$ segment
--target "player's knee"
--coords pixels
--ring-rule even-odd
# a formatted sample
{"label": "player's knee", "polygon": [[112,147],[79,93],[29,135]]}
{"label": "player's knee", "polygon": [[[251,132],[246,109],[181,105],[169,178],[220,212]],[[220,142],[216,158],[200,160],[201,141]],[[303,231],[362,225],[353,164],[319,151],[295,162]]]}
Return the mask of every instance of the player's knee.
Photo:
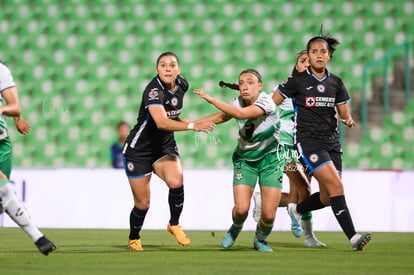
{"label": "player's knee", "polygon": [[167,178],[166,181],[167,184],[170,189],[177,189],[183,187],[183,182],[182,178],[178,177],[170,177],[172,178]]}
{"label": "player's knee", "polygon": [[264,226],[269,227],[273,226],[274,221],[275,217],[274,215],[267,215],[264,213],[262,213],[261,222]]}
{"label": "player's knee", "polygon": [[139,209],[148,209],[150,205],[150,199],[148,198],[142,198],[138,199],[134,199],[134,206]]}
{"label": "player's knee", "polygon": [[9,183],[0,187],[0,198],[2,206],[5,209],[7,209],[7,205],[11,202],[9,201],[17,200],[17,198],[12,187],[10,183]]}
{"label": "player's knee", "polygon": [[240,217],[247,216],[248,212],[248,210],[249,208],[245,206],[241,205],[235,205],[234,209],[233,210],[234,215]]}

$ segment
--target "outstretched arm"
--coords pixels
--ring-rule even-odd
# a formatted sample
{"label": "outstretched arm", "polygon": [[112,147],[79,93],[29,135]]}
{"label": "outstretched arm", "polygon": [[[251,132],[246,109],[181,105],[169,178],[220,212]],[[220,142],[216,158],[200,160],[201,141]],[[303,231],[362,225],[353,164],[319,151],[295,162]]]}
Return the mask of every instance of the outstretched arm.
{"label": "outstretched arm", "polygon": [[200,89],[195,89],[193,93],[197,94],[211,104],[229,116],[238,119],[243,119],[254,118],[265,114],[264,110],[258,106],[254,105],[251,105],[241,108],[221,101],[208,95],[204,90]]}
{"label": "outstretched arm", "polygon": [[232,117],[223,112],[217,112],[219,113],[212,114],[205,117],[199,119],[194,122],[203,122],[208,121],[212,122],[216,124],[220,124],[225,122],[231,119]]}
{"label": "outstretched arm", "polygon": [[197,122],[188,122],[173,120],[168,118],[166,113],[164,107],[160,105],[153,105],[148,107],[150,114],[158,128],[159,129],[167,131],[181,131],[192,130],[196,131],[209,132],[214,130],[215,124],[209,121]]}

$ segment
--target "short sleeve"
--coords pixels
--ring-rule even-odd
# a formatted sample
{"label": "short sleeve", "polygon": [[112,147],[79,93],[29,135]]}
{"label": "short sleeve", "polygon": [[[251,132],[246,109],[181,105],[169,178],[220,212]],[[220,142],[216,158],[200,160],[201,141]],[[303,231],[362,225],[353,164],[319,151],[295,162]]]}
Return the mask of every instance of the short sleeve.
{"label": "short sleeve", "polygon": [[187,91],[189,87],[189,83],[188,82],[182,75],[178,75],[177,80],[176,78],[176,83],[179,85],[182,90],[182,91],[186,92]]}
{"label": "short sleeve", "polygon": [[164,97],[163,90],[157,87],[147,87],[144,92],[143,96],[143,100],[145,107],[148,107],[150,105],[163,105],[163,101]]}
{"label": "short sleeve", "polygon": [[349,101],[350,99],[349,95],[348,94],[347,90],[342,80],[343,79],[338,78],[338,90],[336,94],[335,103],[337,105],[343,104]]}
{"label": "short sleeve", "polygon": [[291,97],[289,98],[295,97],[295,96],[297,92],[297,87],[295,79],[295,77],[291,76],[290,76],[278,86],[278,89],[281,94],[285,97]]}
{"label": "short sleeve", "polygon": [[0,63],[0,92],[10,87],[12,87],[16,86],[11,73],[7,66],[4,66],[6,65]]}
{"label": "short sleeve", "polygon": [[271,114],[275,112],[276,108],[275,104],[270,96],[263,92],[262,92],[254,104],[255,105],[261,108],[265,111],[266,114]]}

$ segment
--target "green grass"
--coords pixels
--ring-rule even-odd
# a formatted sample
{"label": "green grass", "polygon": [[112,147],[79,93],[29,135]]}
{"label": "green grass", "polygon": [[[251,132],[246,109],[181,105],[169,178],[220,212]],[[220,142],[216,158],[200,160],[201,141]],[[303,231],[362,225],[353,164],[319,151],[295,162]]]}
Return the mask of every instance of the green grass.
{"label": "green grass", "polygon": [[342,232],[317,232],[317,237],[328,245],[326,248],[307,248],[303,246],[303,239],[296,239],[288,232],[272,232],[267,242],[276,251],[272,253],[263,253],[255,251],[252,246],[253,232],[242,231],[233,248],[222,251],[220,244],[224,232],[198,231],[186,231],[192,240],[190,247],[180,247],[167,231],[143,230],[141,236],[145,252],[130,252],[127,248],[128,230],[62,229],[44,229],[43,232],[59,245],[58,250],[46,257],[41,254],[26,235],[18,228],[0,228],[0,274],[252,274],[256,275],[271,274],[414,274],[414,233],[373,233],[373,239],[363,252],[354,252],[346,238]]}

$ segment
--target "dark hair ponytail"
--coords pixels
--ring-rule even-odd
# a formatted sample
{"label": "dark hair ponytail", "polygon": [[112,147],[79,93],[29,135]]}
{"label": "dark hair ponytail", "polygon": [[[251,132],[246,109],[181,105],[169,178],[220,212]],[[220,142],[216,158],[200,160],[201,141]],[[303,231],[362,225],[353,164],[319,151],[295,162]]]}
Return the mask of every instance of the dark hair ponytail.
{"label": "dark hair ponytail", "polygon": [[228,83],[221,80],[222,81],[219,81],[218,85],[223,88],[226,87],[234,90],[238,90],[239,92],[239,85],[235,83]]}
{"label": "dark hair ponytail", "polygon": [[[239,84],[233,83],[229,83],[222,81],[221,81],[217,84],[221,87],[227,87],[231,89],[240,91]],[[246,73],[250,73],[256,76],[259,82],[262,83],[262,78],[260,74],[257,70],[251,69],[245,69],[247,70],[243,70],[239,75],[245,74]]]}

